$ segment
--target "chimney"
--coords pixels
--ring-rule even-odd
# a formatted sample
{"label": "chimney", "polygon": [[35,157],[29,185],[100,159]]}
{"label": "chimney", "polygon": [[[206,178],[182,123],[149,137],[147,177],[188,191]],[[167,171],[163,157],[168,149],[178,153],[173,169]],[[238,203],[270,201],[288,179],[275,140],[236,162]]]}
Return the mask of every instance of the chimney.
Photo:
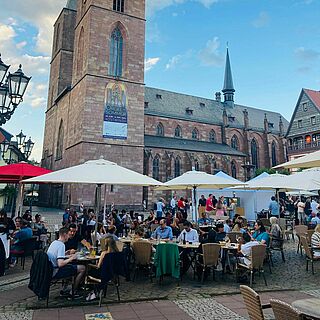
{"label": "chimney", "polygon": [[215,99],[217,102],[221,102],[221,93],[220,92],[216,92],[215,95]]}

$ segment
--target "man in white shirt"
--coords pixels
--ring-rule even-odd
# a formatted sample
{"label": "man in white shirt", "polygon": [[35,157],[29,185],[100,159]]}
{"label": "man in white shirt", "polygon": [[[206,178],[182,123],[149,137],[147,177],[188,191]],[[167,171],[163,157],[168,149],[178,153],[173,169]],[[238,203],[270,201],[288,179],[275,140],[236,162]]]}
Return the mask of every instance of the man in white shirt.
{"label": "man in white shirt", "polygon": [[172,215],[174,216],[176,211],[176,204],[177,206],[176,196],[174,195],[170,202],[170,206],[172,211]]}
{"label": "man in white shirt", "polygon": [[199,242],[199,236],[197,230],[191,228],[191,223],[187,221],[185,221],[183,225],[184,226],[184,230],[181,233],[178,238],[178,242],[183,241],[191,243]]}
{"label": "man in white shirt", "polygon": [[311,211],[312,209],[311,213],[313,213],[317,214],[318,212],[318,208],[319,204],[318,203],[314,198],[311,202]]}
{"label": "man in white shirt", "polygon": [[240,262],[249,266],[251,264],[250,257],[252,249],[252,247],[260,244],[257,240],[251,241],[251,237],[248,236],[250,235],[245,234],[242,236],[244,237],[239,240],[238,252],[244,256],[238,258],[242,261]]}
{"label": "man in white shirt", "polygon": [[306,219],[305,213],[304,208],[305,210],[305,203],[300,199],[301,200],[297,203],[297,207],[298,217],[301,223],[304,223]]}
{"label": "man in white shirt", "polygon": [[76,291],[78,289],[81,282],[85,275],[85,270],[86,272],[85,266],[81,265],[74,265],[70,263],[77,258],[77,255],[75,254],[70,255],[70,257],[66,258],[65,253],[65,242],[67,242],[69,238],[68,229],[64,227],[59,230],[59,239],[52,242],[49,247],[47,253],[49,259],[53,266],[53,279],[60,279],[69,277],[76,276],[74,287],[75,291],[74,298],[79,296]]}

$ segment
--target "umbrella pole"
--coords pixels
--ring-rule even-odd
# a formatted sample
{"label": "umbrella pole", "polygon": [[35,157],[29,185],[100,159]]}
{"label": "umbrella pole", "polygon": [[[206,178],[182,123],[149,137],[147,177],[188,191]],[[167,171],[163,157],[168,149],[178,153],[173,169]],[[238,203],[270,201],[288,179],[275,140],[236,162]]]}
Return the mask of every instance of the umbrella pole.
{"label": "umbrella pole", "polygon": [[197,215],[196,200],[196,186],[193,186],[193,198],[192,196],[193,202],[192,200],[193,204],[193,219],[195,222],[196,224],[197,220]]}
{"label": "umbrella pole", "polygon": [[105,183],[104,188],[104,201],[103,216],[103,224],[106,225],[106,214],[107,198],[107,186]]}
{"label": "umbrella pole", "polygon": [[280,218],[280,208],[279,193],[279,189],[276,189],[276,195],[279,209],[278,214]]}
{"label": "umbrella pole", "polygon": [[96,216],[95,231],[94,242],[95,242],[94,246],[96,247],[98,246],[97,239],[98,223],[98,219],[100,211],[101,193],[101,184],[97,184],[96,187],[96,206],[95,210]]}
{"label": "umbrella pole", "polygon": [[24,189],[24,185],[23,183],[19,183],[18,194],[16,201],[16,205],[15,216],[20,216],[22,211],[23,195]]}

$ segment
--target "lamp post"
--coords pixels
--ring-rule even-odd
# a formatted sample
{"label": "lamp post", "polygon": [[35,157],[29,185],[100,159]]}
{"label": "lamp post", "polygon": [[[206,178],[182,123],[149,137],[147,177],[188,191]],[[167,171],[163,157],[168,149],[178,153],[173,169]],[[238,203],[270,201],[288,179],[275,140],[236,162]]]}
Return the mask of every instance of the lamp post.
{"label": "lamp post", "polygon": [[[2,158],[6,163],[10,163],[17,162],[12,156],[14,152],[14,150],[19,150],[22,156],[23,157],[18,157],[18,162],[22,160],[27,161],[30,156],[34,146],[34,142],[31,140],[31,136],[26,142],[26,135],[23,134],[22,129],[20,133],[16,135],[16,141],[9,141],[5,139],[4,141],[0,143],[1,153]],[[10,151],[9,157],[5,157],[9,149]]]}
{"label": "lamp post", "polygon": [[13,73],[8,72],[10,65],[6,65],[1,59],[1,53],[0,55],[0,125],[4,124],[10,119],[18,105],[23,101],[23,97],[26,90],[31,77],[27,77],[22,70],[22,66],[20,63],[18,70]]}

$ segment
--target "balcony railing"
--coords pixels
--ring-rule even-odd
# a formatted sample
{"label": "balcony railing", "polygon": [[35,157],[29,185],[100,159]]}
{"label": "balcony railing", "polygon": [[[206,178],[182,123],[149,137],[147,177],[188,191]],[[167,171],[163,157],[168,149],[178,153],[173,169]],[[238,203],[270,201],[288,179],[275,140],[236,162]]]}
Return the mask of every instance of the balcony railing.
{"label": "balcony railing", "polygon": [[320,148],[320,139],[319,141],[315,141],[310,143],[302,143],[296,144],[289,146],[288,147],[288,151],[289,153],[293,153],[297,152],[301,150],[305,151],[310,150],[319,150]]}

